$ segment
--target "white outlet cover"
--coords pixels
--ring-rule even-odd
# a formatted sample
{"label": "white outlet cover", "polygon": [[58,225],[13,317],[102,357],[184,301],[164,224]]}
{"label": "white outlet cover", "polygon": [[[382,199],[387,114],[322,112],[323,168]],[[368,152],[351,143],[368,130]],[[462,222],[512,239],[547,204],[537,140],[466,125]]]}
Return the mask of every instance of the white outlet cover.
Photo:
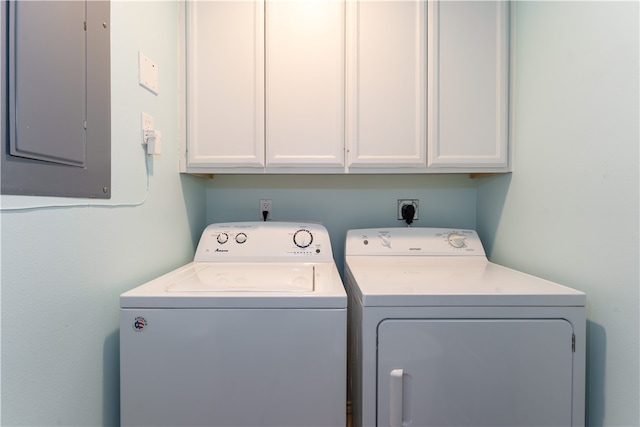
{"label": "white outlet cover", "polygon": [[153,117],[143,112],[141,114],[141,128],[142,144],[146,143],[144,131],[154,129],[154,126]]}
{"label": "white outlet cover", "polygon": [[153,63],[148,57],[141,52],[139,52],[139,81],[140,85],[148,89],[154,93],[158,95],[158,68],[157,64]]}

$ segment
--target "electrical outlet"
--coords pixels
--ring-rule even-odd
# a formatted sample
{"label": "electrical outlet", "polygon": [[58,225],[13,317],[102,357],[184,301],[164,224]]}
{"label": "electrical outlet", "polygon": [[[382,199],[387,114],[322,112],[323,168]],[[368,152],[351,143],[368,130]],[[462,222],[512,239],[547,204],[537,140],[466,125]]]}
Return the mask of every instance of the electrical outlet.
{"label": "electrical outlet", "polygon": [[153,117],[143,112],[141,114],[142,140],[142,144],[146,144],[145,131],[154,129],[153,128],[154,123],[153,121]]}
{"label": "electrical outlet", "polygon": [[413,220],[418,220],[419,204],[419,200],[417,199],[397,199],[397,219],[399,220],[403,220],[402,214],[402,210],[403,206],[408,205],[413,205],[415,209]]}
{"label": "electrical outlet", "polygon": [[[272,218],[272,200],[270,199],[261,199],[260,202],[260,209],[259,214],[261,219],[266,221],[267,220],[271,220]],[[267,213],[266,218],[264,215],[265,210]]]}

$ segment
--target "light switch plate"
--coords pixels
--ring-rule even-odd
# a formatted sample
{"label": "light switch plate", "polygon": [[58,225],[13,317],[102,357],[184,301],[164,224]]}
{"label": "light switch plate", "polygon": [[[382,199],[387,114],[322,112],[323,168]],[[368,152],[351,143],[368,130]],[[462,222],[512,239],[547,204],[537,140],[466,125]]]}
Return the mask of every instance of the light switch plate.
{"label": "light switch plate", "polygon": [[157,64],[153,63],[148,57],[141,52],[139,52],[139,81],[140,85],[148,89],[154,93],[158,95],[158,68]]}

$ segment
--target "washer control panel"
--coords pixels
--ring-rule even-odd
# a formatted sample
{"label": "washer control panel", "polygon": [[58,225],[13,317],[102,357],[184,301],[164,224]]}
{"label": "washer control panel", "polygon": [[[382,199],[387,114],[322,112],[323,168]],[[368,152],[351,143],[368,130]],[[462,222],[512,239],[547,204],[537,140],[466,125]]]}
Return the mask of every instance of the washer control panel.
{"label": "washer control panel", "polygon": [[414,227],[404,227],[402,228],[366,229],[348,230],[345,248],[345,255],[390,255],[443,256],[485,256],[485,251],[475,230],[461,229],[430,228]]}
{"label": "washer control panel", "polygon": [[244,260],[254,262],[262,260],[274,262],[279,260],[289,262],[293,261],[322,262],[328,261],[333,262],[332,251],[328,231],[321,225],[313,223],[271,222],[238,222],[211,224],[205,229],[202,235],[195,254],[194,261],[240,261]]}

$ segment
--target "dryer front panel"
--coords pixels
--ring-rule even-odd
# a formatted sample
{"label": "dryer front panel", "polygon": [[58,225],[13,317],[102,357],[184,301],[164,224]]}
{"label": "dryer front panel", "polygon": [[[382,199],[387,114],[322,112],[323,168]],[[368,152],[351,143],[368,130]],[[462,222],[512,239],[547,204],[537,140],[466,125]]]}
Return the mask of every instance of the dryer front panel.
{"label": "dryer front panel", "polygon": [[574,332],[571,323],[561,319],[391,319],[382,321],[378,327],[377,380],[377,426],[539,426],[572,426],[572,377],[574,353],[572,346]]}

